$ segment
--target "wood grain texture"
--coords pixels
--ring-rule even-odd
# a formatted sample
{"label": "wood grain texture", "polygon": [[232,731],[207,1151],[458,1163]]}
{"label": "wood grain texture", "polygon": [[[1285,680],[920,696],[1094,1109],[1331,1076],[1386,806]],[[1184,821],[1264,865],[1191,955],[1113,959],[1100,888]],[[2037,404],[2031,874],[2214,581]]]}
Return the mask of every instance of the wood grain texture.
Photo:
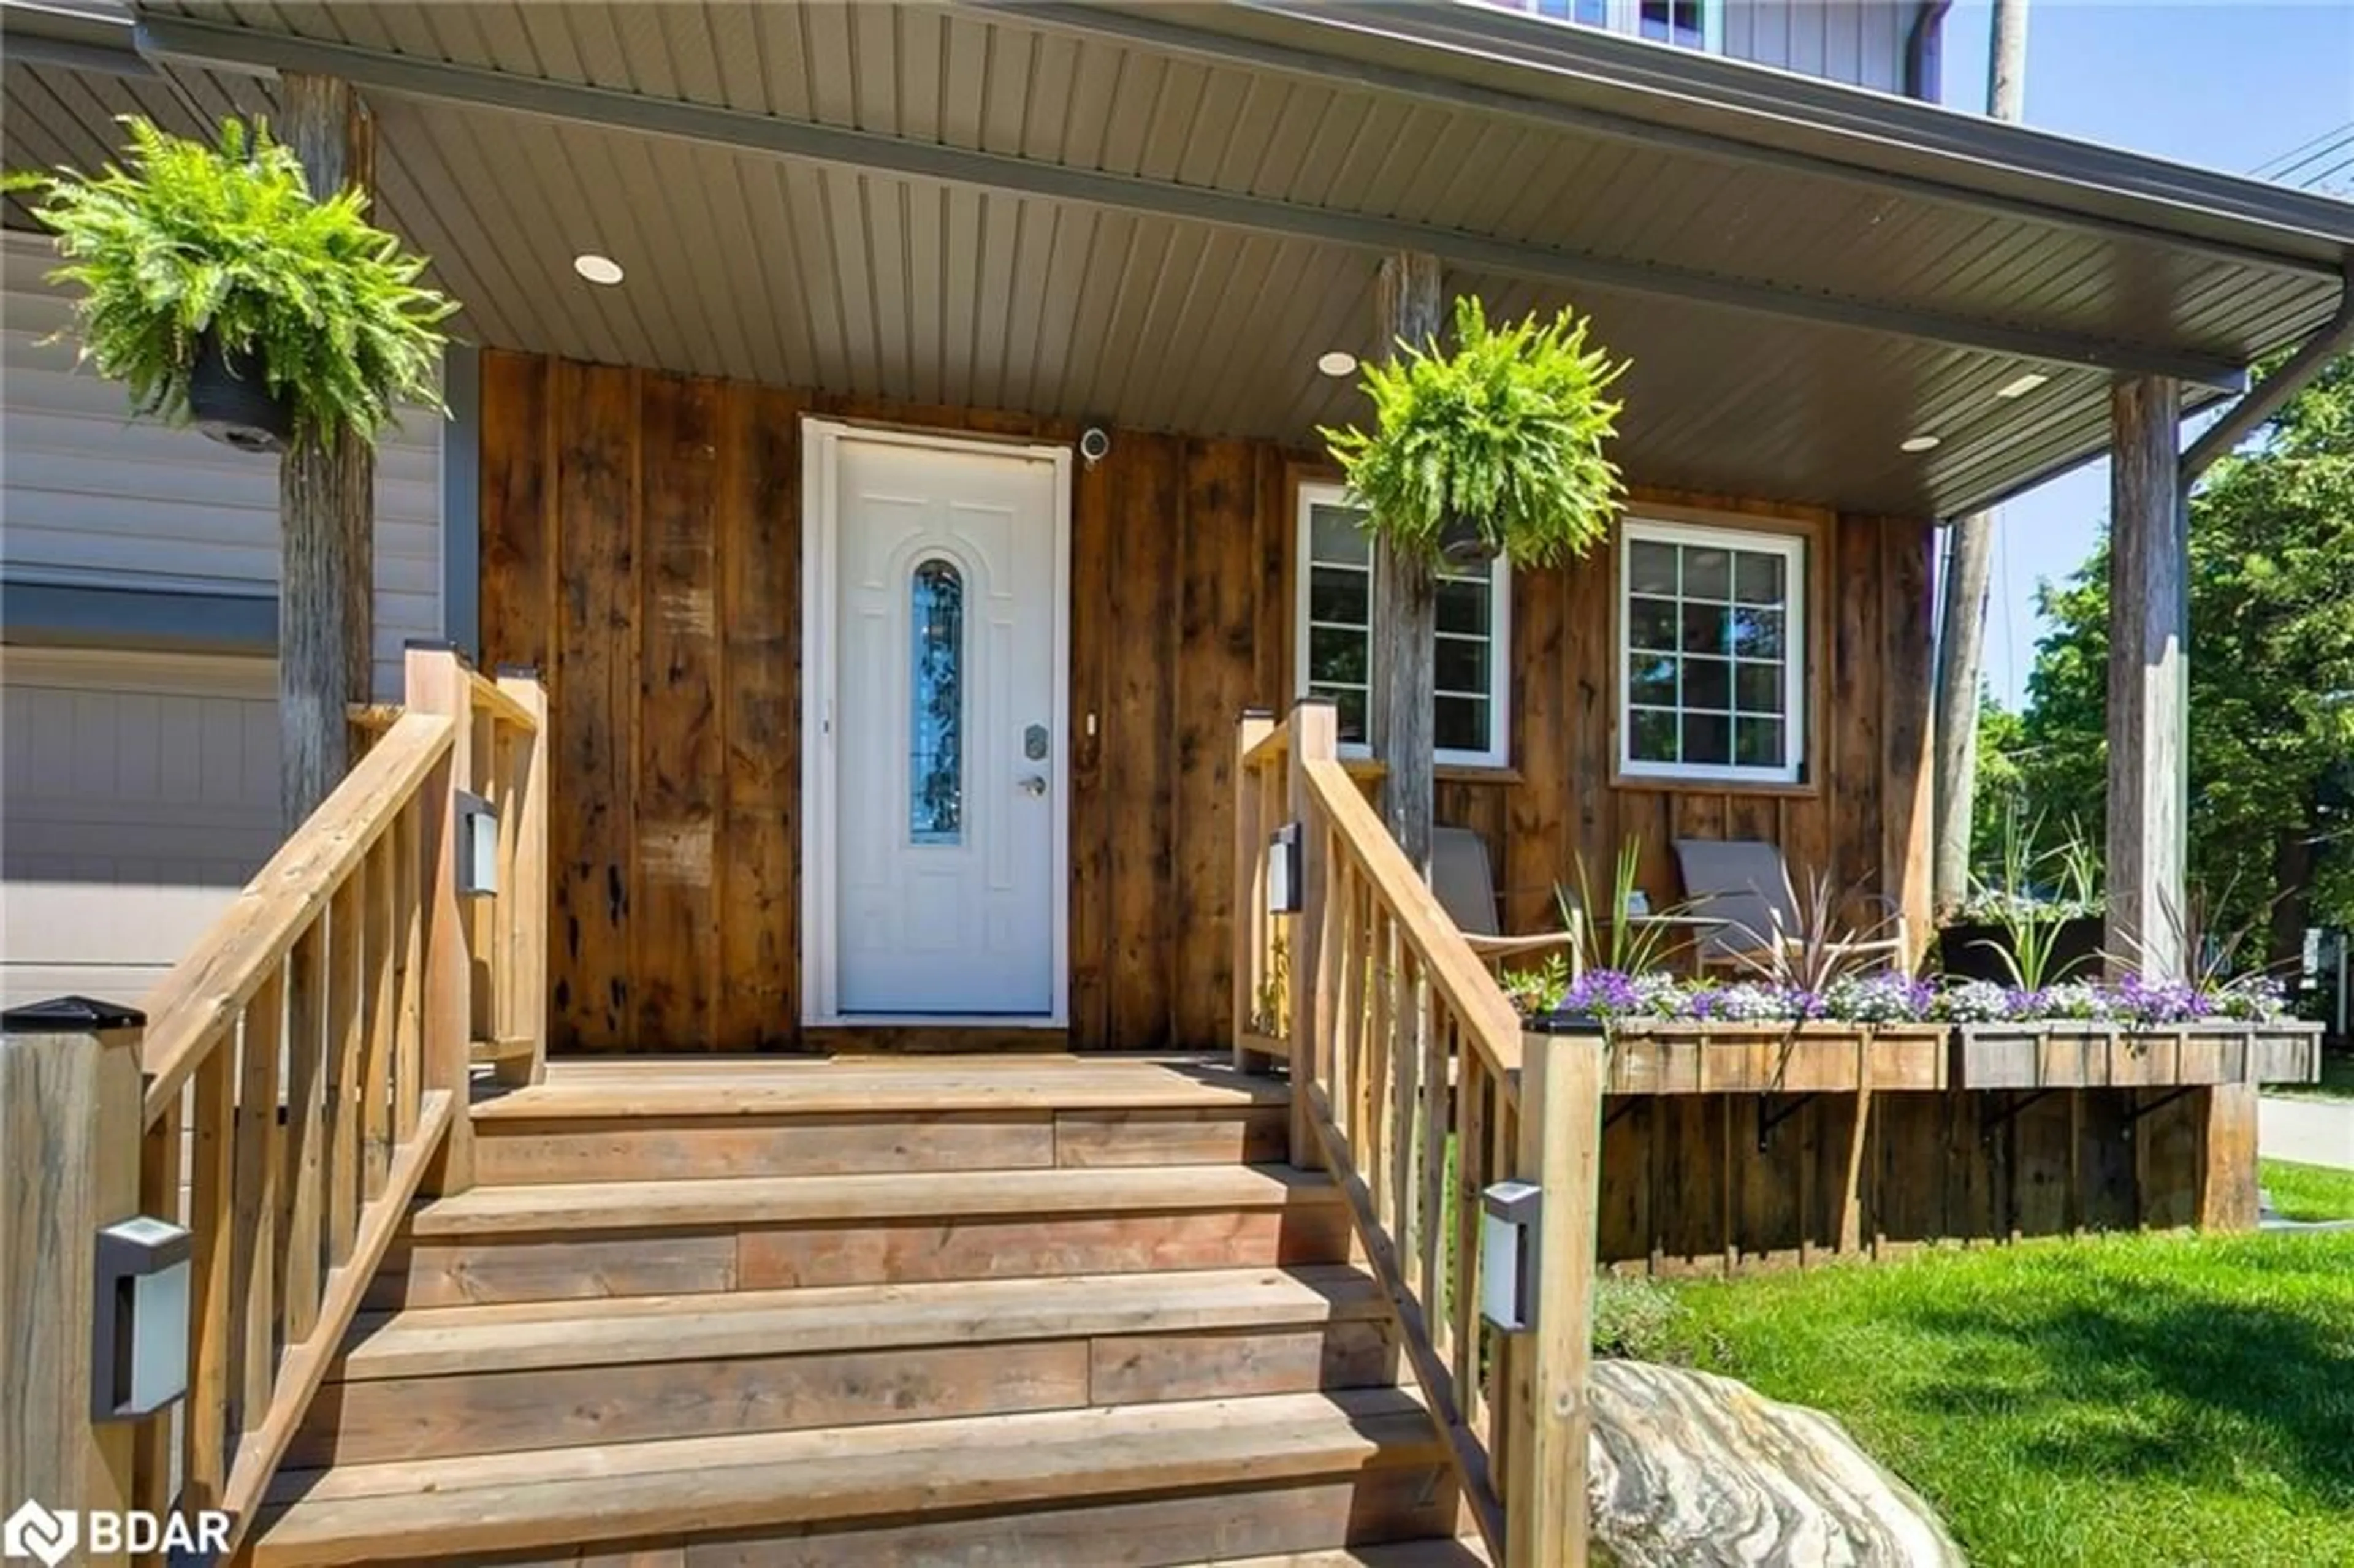
{"label": "wood grain texture", "polygon": [[1602,1140],[1598,1259],[1612,1271],[1678,1275],[1798,1266],[1931,1244],[1972,1245],[2092,1230],[2174,1227],[2246,1229],[2255,1223],[2253,1088],[2226,1084],[2175,1094],[2169,1087],[1936,1090],[1900,1086],[1793,1094],[1613,1093]]}
{"label": "wood grain texture", "polygon": [[[369,700],[373,680],[374,445],[360,433],[341,429],[299,432],[280,461],[281,582],[278,648],[281,821],[289,832],[306,820],[344,776],[352,758],[347,706]],[[273,130],[300,160],[308,189],[320,198],[352,185],[366,191],[374,185],[373,122],[348,80],[287,71]]]}
{"label": "wood grain texture", "polygon": [[2104,946],[2116,966],[2163,976],[2183,973],[2188,910],[2185,881],[2187,783],[2186,734],[2189,542],[2178,469],[2180,388],[2169,379],[2122,378],[2113,387],[2109,584],[2112,608],[2107,688],[2106,906]]}
{"label": "wood grain texture", "polygon": [[[532,662],[549,683],[556,810],[551,824],[550,1030],[556,1050],[742,1051],[815,1046],[798,1023],[801,416],[1066,441],[1076,429],[1024,414],[786,391],[486,351],[482,356],[482,606],[484,662]],[[1111,456],[1073,471],[1068,1028],[1054,1047],[1231,1049],[1232,722],[1242,706],[1290,707],[1297,483],[1329,474],[1273,446],[1117,430]],[[1617,683],[1615,551],[1514,578],[1512,768],[1440,772],[1436,814],[1487,839],[1510,930],[1547,928],[1581,858],[1601,885],[1622,841],[1638,843],[1644,890],[1662,906],[1681,894],[1668,841],[1679,831],[1740,833],[1778,842],[1800,881],[1820,869],[1845,889],[1913,906],[1925,905],[1926,591],[1930,524],[1638,488],[1634,511],[1799,533],[1809,540],[1813,732],[1805,784],[1771,791],[1612,784]],[[958,1032],[908,1030],[887,1048],[946,1044]]]}
{"label": "wood grain texture", "polygon": [[95,1279],[93,1232],[135,1213],[139,1202],[142,1110],[136,1030],[99,1033],[31,1033],[0,1036],[0,1138],[8,1154],[0,1176],[0,1347],[5,1348],[8,1395],[0,1404],[0,1488],[9,1499],[37,1498],[53,1509],[121,1510],[132,1502],[133,1427],[91,1421],[92,1382],[105,1373],[93,1361],[89,1312]]}

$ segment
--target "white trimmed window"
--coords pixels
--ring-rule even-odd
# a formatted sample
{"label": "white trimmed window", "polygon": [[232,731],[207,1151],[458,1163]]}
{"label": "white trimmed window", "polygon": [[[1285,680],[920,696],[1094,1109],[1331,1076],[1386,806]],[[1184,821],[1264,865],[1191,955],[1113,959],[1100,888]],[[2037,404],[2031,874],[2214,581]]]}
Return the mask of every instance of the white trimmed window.
{"label": "white trimmed window", "polygon": [[[1346,755],[1368,755],[1373,678],[1373,551],[1361,510],[1346,504],[1341,486],[1305,483],[1299,488],[1296,660],[1296,686],[1300,694],[1330,698],[1336,704],[1341,748]],[[1500,559],[1469,573],[1443,567],[1438,577],[1434,665],[1436,761],[1446,764],[1500,768],[1509,764],[1509,567]]]}
{"label": "white trimmed window", "polygon": [[1723,0],[1487,0],[1514,9],[1607,29],[1686,48],[1723,52]]}
{"label": "white trimmed window", "polygon": [[1624,523],[1619,548],[1620,772],[1627,776],[1776,783],[1799,782],[1805,756],[1806,540],[1801,536],[1631,519]]}

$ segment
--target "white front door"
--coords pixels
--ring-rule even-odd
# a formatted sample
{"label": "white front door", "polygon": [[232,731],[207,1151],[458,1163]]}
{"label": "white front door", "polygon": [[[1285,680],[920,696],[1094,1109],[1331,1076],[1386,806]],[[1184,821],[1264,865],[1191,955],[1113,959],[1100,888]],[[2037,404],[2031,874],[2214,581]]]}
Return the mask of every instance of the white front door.
{"label": "white front door", "polygon": [[1063,603],[1065,471],[1060,451],[936,440],[812,422],[805,447],[819,495],[811,557],[812,630],[811,871],[811,1022],[890,1017],[982,1017],[1047,1023],[1062,1015],[1066,764]]}

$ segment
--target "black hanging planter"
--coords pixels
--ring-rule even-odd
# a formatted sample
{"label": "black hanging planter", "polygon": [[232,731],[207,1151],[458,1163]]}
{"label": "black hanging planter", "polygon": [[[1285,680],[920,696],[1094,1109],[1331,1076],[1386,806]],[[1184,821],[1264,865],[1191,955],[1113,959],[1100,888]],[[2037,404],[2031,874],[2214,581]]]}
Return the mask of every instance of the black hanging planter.
{"label": "black hanging planter", "polygon": [[290,442],[295,427],[292,404],[270,392],[260,356],[251,351],[226,354],[216,335],[208,331],[200,339],[197,355],[190,372],[188,397],[192,424],[206,435],[239,450],[256,454],[281,451]]}
{"label": "black hanging planter", "polygon": [[1476,518],[1458,514],[1443,525],[1437,539],[1438,551],[1442,563],[1450,567],[1464,570],[1484,567],[1492,560],[1497,551]]}

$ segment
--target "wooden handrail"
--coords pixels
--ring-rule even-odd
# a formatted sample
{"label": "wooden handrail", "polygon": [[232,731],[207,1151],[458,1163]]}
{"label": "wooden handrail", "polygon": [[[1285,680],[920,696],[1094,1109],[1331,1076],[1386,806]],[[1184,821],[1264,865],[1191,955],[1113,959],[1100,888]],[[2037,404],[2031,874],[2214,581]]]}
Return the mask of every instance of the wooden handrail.
{"label": "wooden handrail", "polygon": [[504,725],[526,734],[535,733],[539,727],[538,715],[507,688],[506,680],[488,677],[477,671],[469,670],[467,673],[471,702],[481,715],[489,718],[493,724]]}
{"label": "wooden handrail", "polygon": [[413,797],[419,784],[450,749],[454,725],[448,717],[410,714],[404,715],[265,865],[198,942],[146,998],[143,1008],[151,1022],[143,1046],[145,1121],[151,1125],[175,1103],[189,1076],[285,959],[298,935],[319,917],[338,888]]}
{"label": "wooden handrail", "polygon": [[[450,649],[410,648],[403,705],[366,710],[387,718],[372,747],[149,996],[143,1040],[117,1039],[122,1125],[90,1126],[81,1080],[56,1074],[58,1104],[37,1083],[34,1111],[82,1128],[83,1157],[108,1202],[185,1223],[191,1235],[187,1396],[177,1412],[98,1434],[118,1496],[146,1507],[228,1511],[232,1560],[417,1194],[461,1190],[470,1180],[470,1042],[486,1033],[500,1044],[493,1072],[511,1081],[536,1076],[544,1055],[548,762],[545,693],[528,674],[482,680]],[[484,800],[497,818],[495,887],[461,887],[457,871],[461,794]],[[38,1446],[64,1453],[91,1446],[88,1397],[44,1407]],[[39,1173],[0,1168],[0,1205],[38,1205]],[[10,1313],[45,1283],[13,1268],[0,1282]],[[87,1270],[74,1306],[86,1313]]]}
{"label": "wooden handrail", "polygon": [[1426,977],[1458,1019],[1469,1025],[1469,1037],[1483,1056],[1485,1067],[1504,1084],[1507,1096],[1512,1096],[1521,1064],[1520,1015],[1387,830],[1342,763],[1328,759],[1305,762],[1304,770],[1320,806],[1334,825],[1335,838],[1398,922],[1399,934],[1424,968]]}
{"label": "wooden handrail", "polygon": [[[1303,703],[1284,725],[1246,714],[1237,732],[1235,998],[1237,1062],[1250,1067],[1288,1061],[1292,1082],[1293,1161],[1331,1170],[1490,1555],[1498,1563],[1582,1565],[1585,1560],[1585,1386],[1603,1061],[1596,1038],[1527,1036],[1516,1010],[1387,830],[1339,750],[1331,706]],[[1532,1329],[1505,1333],[1483,1319],[1479,1215],[1485,1191],[1508,1177],[1539,1186],[1539,1301]],[[1269,842],[1286,816],[1296,837],[1294,915],[1267,913]]]}

